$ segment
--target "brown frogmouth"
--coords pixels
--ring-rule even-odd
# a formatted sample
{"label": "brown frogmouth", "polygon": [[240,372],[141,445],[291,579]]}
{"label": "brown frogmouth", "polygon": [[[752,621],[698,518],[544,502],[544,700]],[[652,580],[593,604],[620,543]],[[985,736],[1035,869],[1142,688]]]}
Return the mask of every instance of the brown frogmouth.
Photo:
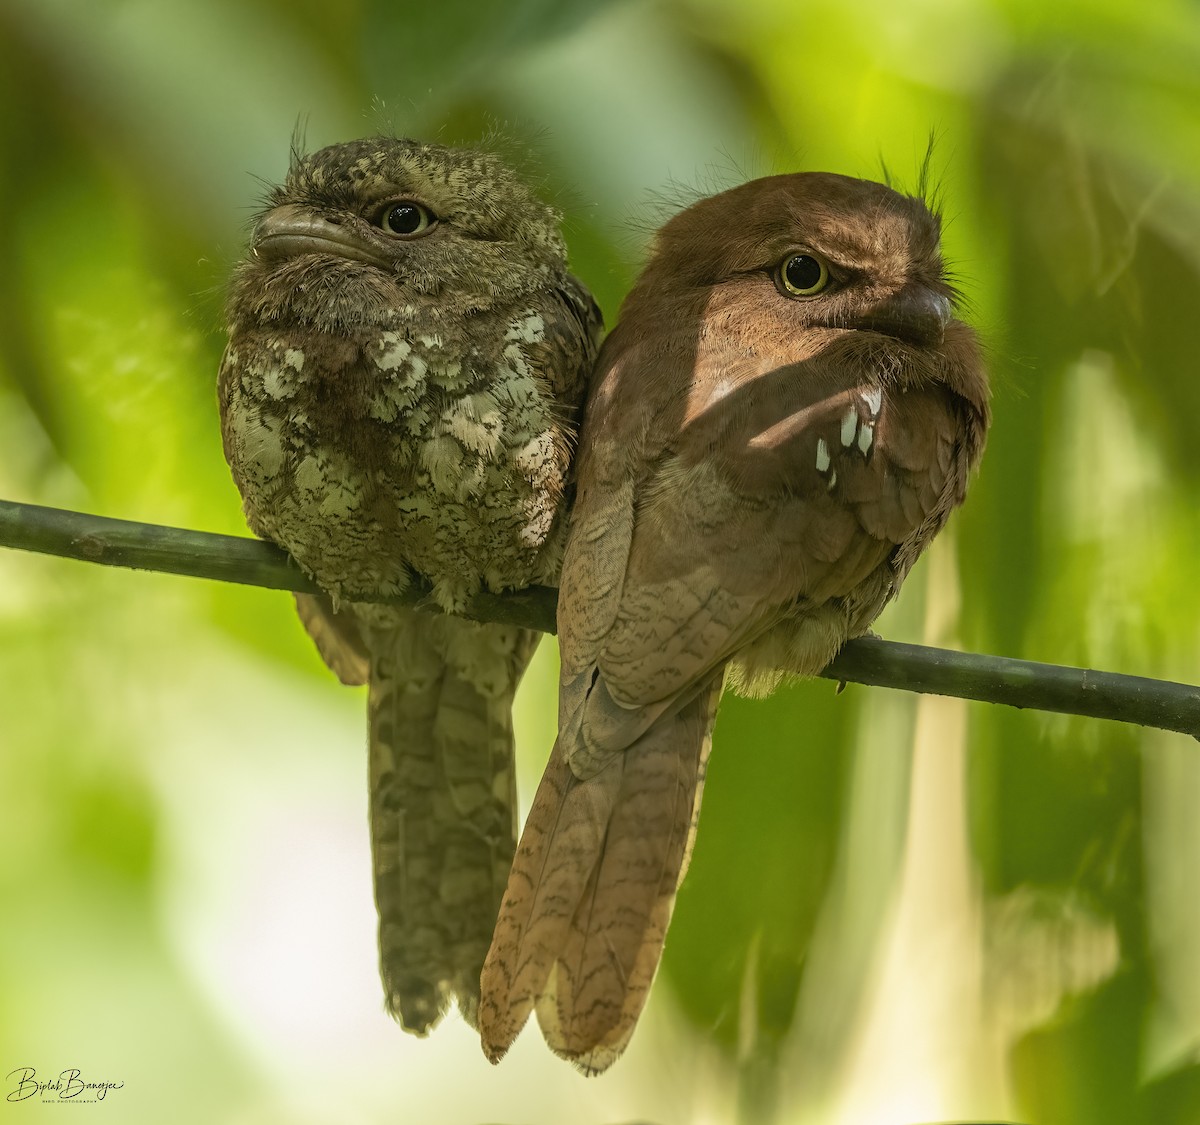
{"label": "brown frogmouth", "polygon": [[225,451],[253,531],[282,545],[327,594],[296,597],[300,617],[329,665],[345,684],[369,684],[370,822],[382,976],[387,1009],[409,1030],[424,1035],[455,999],[467,1020],[476,1022],[480,973],[516,842],[511,705],[514,689],[538,639],[532,631],[374,604],[370,599],[404,590],[417,574],[430,581],[436,603],[453,615],[476,593],[558,581],[574,424],[596,348],[601,318],[586,289],[568,273],[558,217],[496,154],[376,136],[295,157],[284,184],[273,190],[232,283],[219,396]]}
{"label": "brown frogmouth", "polygon": [[580,438],[577,497],[562,575],[558,617],[562,663],[558,739],[525,827],[483,978],[481,1037],[493,1061],[506,1051],[533,1010],[552,1048],[590,1074],[609,1066],[629,1040],[656,970],[676,891],[690,854],[718,694],[727,678],[754,693],[769,691],[785,673],[816,674],[847,639],[864,633],[955,507],[962,502],[989,425],[988,386],[974,332],[958,319],[941,257],[938,219],[922,202],[875,183],[813,172],[762,179],[694,204],[657,232],[650,262],[630,293],[596,363]]}

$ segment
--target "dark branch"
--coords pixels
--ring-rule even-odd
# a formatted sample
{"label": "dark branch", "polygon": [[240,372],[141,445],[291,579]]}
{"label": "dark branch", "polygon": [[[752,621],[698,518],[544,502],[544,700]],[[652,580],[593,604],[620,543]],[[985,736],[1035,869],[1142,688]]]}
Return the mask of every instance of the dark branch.
{"label": "dark branch", "polygon": [[[1200,736],[1200,687],[1166,681],[864,638],[850,641],[822,676],[830,679],[1127,722]],[[0,545],[91,562],[295,591],[319,591],[283,550],[263,541],[132,522],[0,500]],[[502,595],[480,594],[466,612],[476,620],[520,625],[554,632],[556,591],[543,586]],[[429,609],[428,586],[415,586],[404,595],[381,600]],[[365,591],[358,600],[380,600]]]}
{"label": "dark branch", "polygon": [[[0,545],[100,564],[189,576],[288,591],[321,592],[283,549],[262,540],[147,524],[46,507],[0,500]],[[465,614],[475,620],[532,627],[544,632],[555,632],[556,591],[542,586],[503,595],[480,593]],[[402,595],[382,599],[368,591],[354,600],[373,601],[435,609],[429,601],[429,586],[418,581]]]}
{"label": "dark branch", "polygon": [[1024,708],[1120,721],[1189,734],[1200,739],[1200,686],[1121,674],[887,641],[874,637],[863,637],[847,643],[822,676],[843,681],[957,697]]}

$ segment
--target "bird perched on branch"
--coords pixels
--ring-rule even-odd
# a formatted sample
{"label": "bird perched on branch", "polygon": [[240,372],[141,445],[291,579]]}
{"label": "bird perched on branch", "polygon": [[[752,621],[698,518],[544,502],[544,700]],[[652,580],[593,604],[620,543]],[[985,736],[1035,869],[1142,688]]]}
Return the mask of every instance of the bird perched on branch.
{"label": "bird perched on branch", "polygon": [[493,153],[374,136],[294,157],[285,183],[272,191],[232,285],[219,387],[224,448],[253,531],[284,546],[328,596],[296,596],[300,617],[329,665],[345,684],[369,684],[370,820],[385,1006],[410,1031],[425,1035],[454,999],[471,1023],[476,1022],[480,971],[516,843],[511,705],[513,692],[539,636],[528,630],[369,604],[367,600],[403,590],[418,574],[431,582],[434,600],[449,613],[461,612],[476,592],[556,582],[561,557],[574,423],[596,348],[601,318],[587,290],[568,272],[558,215]]}
{"label": "bird perched on branch", "polygon": [[485,1051],[494,1062],[508,1049],[533,1009],[551,1048],[589,1074],[604,1070],[626,1048],[658,965],[674,898],[689,858],[718,696],[726,679],[749,693],[767,693],[787,674],[819,673],[847,639],[864,633],[964,495],[989,427],[988,386],[974,332],[954,317],[955,296],[942,267],[939,221],[922,201],[873,182],[813,172],[764,178],[701,201],[674,216],[657,234],[649,263],[626,300],[592,377],[577,460],[578,491],[564,563],[558,614],[562,662],[558,736],[522,836],[484,972],[480,1026]]}

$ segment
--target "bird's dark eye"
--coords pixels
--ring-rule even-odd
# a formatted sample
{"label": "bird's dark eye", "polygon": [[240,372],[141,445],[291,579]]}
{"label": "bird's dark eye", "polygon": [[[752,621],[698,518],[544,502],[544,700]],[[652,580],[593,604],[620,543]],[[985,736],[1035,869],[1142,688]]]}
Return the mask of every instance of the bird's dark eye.
{"label": "bird's dark eye", "polygon": [[811,254],[797,254],[787,257],[779,269],[779,280],[783,290],[789,296],[813,296],[825,289],[830,278],[825,261]]}
{"label": "bird's dark eye", "polygon": [[409,200],[388,204],[379,217],[379,225],[385,232],[399,236],[411,236],[424,233],[432,228],[436,222],[436,217],[425,206]]}

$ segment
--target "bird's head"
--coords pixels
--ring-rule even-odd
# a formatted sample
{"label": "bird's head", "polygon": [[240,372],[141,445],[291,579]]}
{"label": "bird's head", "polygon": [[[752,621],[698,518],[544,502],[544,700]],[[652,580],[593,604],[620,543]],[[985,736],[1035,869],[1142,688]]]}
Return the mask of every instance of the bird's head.
{"label": "bird's head", "polygon": [[464,317],[548,284],[565,271],[565,250],[558,228],[559,214],[536,196],[511,168],[491,152],[447,147],[398,138],[372,137],[331,146],[308,155],[295,154],[285,182],[273,189],[254,227],[249,252],[235,279],[230,316],[250,316],[260,321],[294,320],[332,331],[385,320],[393,311],[415,303],[437,308],[446,317]]}
{"label": "bird's head", "polygon": [[649,263],[636,288],[631,305],[645,307],[655,290],[701,308],[706,323],[758,339],[785,339],[814,328],[868,330],[921,346],[939,344],[953,315],[955,292],[947,281],[940,250],[940,219],[920,199],[899,193],[882,184],[829,173],[798,173],[762,178],[702,200],[680,212],[658,232]]}

